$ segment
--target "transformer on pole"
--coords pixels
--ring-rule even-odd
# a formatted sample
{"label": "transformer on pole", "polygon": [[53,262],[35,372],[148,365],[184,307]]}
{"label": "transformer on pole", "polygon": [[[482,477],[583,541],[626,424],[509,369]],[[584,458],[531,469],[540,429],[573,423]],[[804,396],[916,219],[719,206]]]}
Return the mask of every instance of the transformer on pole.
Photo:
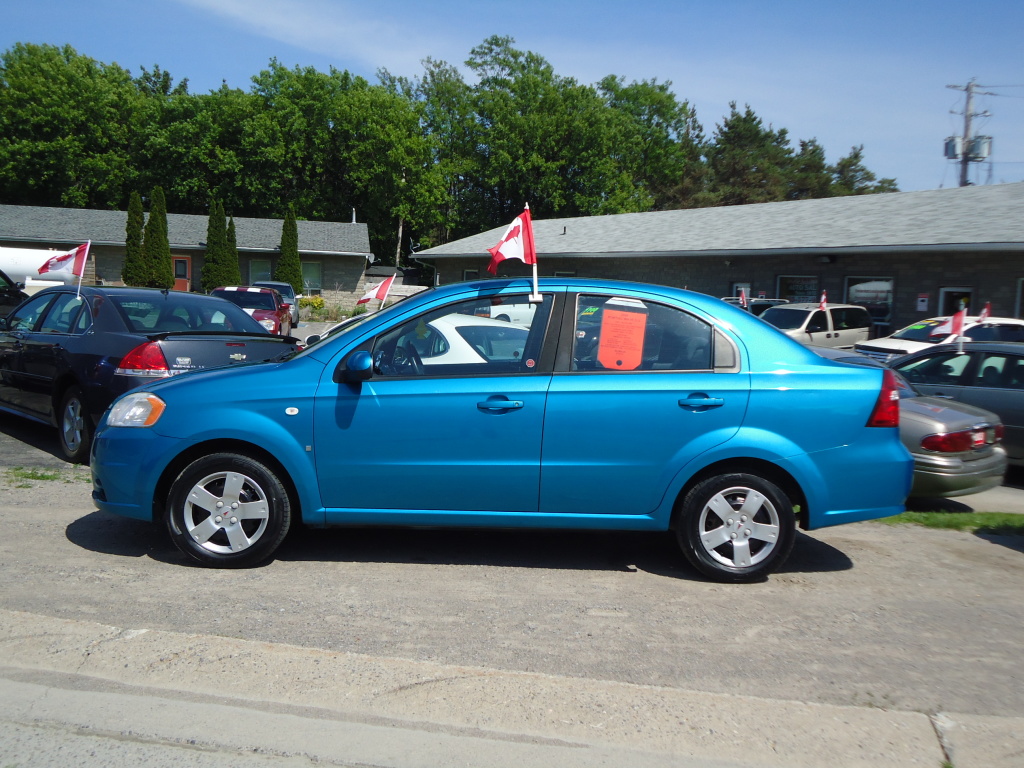
{"label": "transformer on pole", "polygon": [[986,95],[999,95],[985,91],[978,91],[976,82],[973,77],[966,86],[946,85],[949,88],[966,92],[966,104],[963,112],[964,120],[964,131],[962,136],[949,136],[945,142],[945,155],[948,159],[960,161],[960,179],[959,186],[969,186],[968,170],[970,162],[980,162],[987,159],[991,153],[992,136],[971,135],[971,123],[973,117],[989,117],[990,112],[973,112],[973,103],[975,94]]}

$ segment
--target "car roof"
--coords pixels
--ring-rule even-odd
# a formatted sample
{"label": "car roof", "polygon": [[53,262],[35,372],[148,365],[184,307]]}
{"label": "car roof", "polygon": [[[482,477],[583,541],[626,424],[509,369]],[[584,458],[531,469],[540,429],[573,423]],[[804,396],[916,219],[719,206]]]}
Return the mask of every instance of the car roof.
{"label": "car roof", "polygon": [[[820,309],[820,302],[807,302],[805,303],[795,303],[777,304],[775,308],[786,310],[794,309],[799,310]],[[859,305],[832,303],[826,303],[826,308],[850,308],[865,309],[863,306]]]}
{"label": "car roof", "polygon": [[258,293],[276,293],[275,289],[268,287],[240,286],[222,286],[213,289],[214,292],[219,291],[245,292]]}
{"label": "car roof", "polygon": [[[962,344],[964,353],[979,351],[986,352],[1000,352],[1010,354],[1024,355],[1024,342],[998,341],[966,341]],[[892,362],[893,367],[898,365],[913,357],[921,357],[938,352],[959,351],[961,345],[958,341],[930,345],[925,349],[909,353]]]}
{"label": "car roof", "polygon": [[281,286],[291,289],[294,287],[291,284],[285,281],[267,281],[261,280],[259,281],[253,281],[252,286],[260,286],[274,288]]}
{"label": "car roof", "polygon": [[[965,327],[983,324],[1024,325],[1024,319],[1005,317],[996,317],[990,316],[981,321],[978,316],[966,316],[964,320]],[[905,327],[910,327],[922,323],[932,323],[941,324],[948,320],[951,316],[947,315],[920,320],[910,324]]]}

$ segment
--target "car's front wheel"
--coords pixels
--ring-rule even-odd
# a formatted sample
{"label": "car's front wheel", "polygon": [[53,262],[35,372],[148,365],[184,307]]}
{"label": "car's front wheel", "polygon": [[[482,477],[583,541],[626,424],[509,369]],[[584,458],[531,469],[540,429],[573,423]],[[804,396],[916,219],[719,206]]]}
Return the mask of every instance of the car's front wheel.
{"label": "car's front wheel", "polygon": [[171,487],[165,522],[174,544],[185,554],[204,565],[223,568],[238,568],[256,565],[270,558],[286,536],[291,523],[291,504],[286,488],[274,470],[254,459],[239,454],[223,453],[203,457],[193,462],[180,474]]}
{"label": "car's front wheel", "polygon": [[63,394],[59,408],[58,423],[60,447],[66,458],[72,463],[84,463],[88,462],[93,429],[90,417],[86,409],[81,389],[77,386],[71,386]]}
{"label": "car's front wheel", "polygon": [[792,502],[774,483],[758,476],[744,473],[732,473],[712,477],[697,484],[686,494],[674,527],[680,545],[691,564],[708,577],[722,582],[748,582],[760,579],[781,566],[791,551],[795,537],[795,518]]}

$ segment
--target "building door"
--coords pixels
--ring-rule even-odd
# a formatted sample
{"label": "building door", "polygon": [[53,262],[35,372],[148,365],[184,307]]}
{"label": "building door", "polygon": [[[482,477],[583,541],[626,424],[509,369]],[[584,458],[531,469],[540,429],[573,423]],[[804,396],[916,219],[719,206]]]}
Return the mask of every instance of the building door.
{"label": "building door", "polygon": [[174,280],[174,290],[187,292],[191,290],[191,257],[185,256],[176,256],[173,258]]}
{"label": "building door", "polygon": [[939,303],[939,313],[942,317],[954,314],[960,310],[966,308],[968,314],[976,314],[978,308],[972,307],[972,303],[973,289],[968,287],[946,287],[940,288]]}

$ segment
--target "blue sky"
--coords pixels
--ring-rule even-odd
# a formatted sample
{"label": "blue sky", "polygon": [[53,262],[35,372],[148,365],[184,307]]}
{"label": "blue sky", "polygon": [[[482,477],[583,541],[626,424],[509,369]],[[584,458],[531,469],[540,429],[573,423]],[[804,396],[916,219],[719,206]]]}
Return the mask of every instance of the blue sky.
{"label": "blue sky", "polygon": [[708,136],[728,111],[730,100],[750,105],[765,122],[788,129],[791,140],[817,138],[832,162],[862,143],[867,166],[880,176],[895,177],[903,191],[957,186],[959,170],[942,155],[944,137],[962,132],[964,93],[945,87],[973,79],[999,95],[979,97],[974,108],[992,115],[975,121],[978,132],[993,136],[992,163],[972,165],[972,180],[981,183],[1024,182],[1024,4],[1018,0],[888,0],[702,0],[641,0],[637,2],[536,0],[501,3],[488,0],[370,0],[164,0],[140,3],[136,0],[42,0],[7,4],[0,33],[0,51],[18,42],[70,44],[80,53],[133,71],[158,64],[177,80],[188,78],[191,92],[207,92],[223,82],[248,90],[251,78],[275,56],[283,65],[346,69],[374,81],[379,67],[407,77],[422,73],[421,60],[427,56],[461,66],[473,47],[492,34],[512,35],[518,48],[542,54],[559,74],[592,84],[610,73],[632,80],[670,80],[676,96],[693,104]]}

